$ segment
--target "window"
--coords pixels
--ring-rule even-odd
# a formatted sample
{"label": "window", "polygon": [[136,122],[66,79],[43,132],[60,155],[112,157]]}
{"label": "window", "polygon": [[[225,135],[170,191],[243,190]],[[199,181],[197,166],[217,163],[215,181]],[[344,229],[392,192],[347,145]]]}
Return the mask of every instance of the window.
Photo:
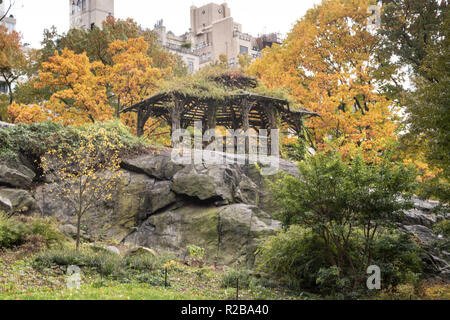
{"label": "window", "polygon": [[240,46],[240,53],[243,54],[248,54],[249,49],[247,48],[249,47],[244,46]]}
{"label": "window", "polygon": [[189,73],[193,73],[194,71],[194,62],[190,60],[188,62],[188,71]]}
{"label": "window", "polygon": [[201,56],[201,60],[204,61],[206,60],[206,55],[204,52]]}
{"label": "window", "polygon": [[8,88],[5,82],[0,82],[0,94],[7,94],[8,92]]}
{"label": "window", "polygon": [[82,9],[85,10],[86,8],[86,0],[82,0]]}

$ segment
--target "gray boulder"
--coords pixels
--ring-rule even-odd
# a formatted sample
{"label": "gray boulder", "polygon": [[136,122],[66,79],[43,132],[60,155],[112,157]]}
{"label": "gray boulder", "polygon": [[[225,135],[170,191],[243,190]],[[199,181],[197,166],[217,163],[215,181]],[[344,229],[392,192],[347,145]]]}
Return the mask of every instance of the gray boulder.
{"label": "gray boulder", "polygon": [[162,181],[160,182],[156,182],[149,192],[147,196],[149,201],[148,202],[148,213],[152,214],[168,206],[173,203],[177,200],[176,195],[171,190],[172,182],[168,181]]}
{"label": "gray boulder", "polygon": [[430,228],[438,221],[439,216],[438,218],[432,210],[437,207],[439,203],[435,201],[423,201],[416,197],[413,197],[414,208],[410,210],[404,211],[405,214],[403,219],[402,224],[407,226],[420,225]]}
{"label": "gray boulder", "polygon": [[10,200],[6,198],[4,198],[0,196],[0,211],[4,211],[8,212],[12,210],[13,208],[12,204]]}
{"label": "gray boulder", "polygon": [[22,165],[18,165],[11,167],[3,163],[0,163],[0,184],[8,185],[8,186],[26,189],[30,188],[34,178],[35,178],[35,174],[33,171]]}
{"label": "gray boulder", "polygon": [[14,124],[4,122],[0,121],[0,128],[7,128],[15,126]]}
{"label": "gray boulder", "polygon": [[0,189],[0,198],[2,203],[8,207],[12,207],[8,210],[19,213],[26,214],[40,213],[40,207],[36,201],[29,192],[24,190],[16,189],[2,188],[4,189]]}
{"label": "gray boulder", "polygon": [[[84,215],[82,223],[86,228],[89,235],[93,237],[104,237],[114,239],[119,241],[132,232],[134,228],[152,214],[176,201],[176,195],[170,190],[171,182],[158,182],[144,174],[139,174],[122,170],[122,175],[115,192],[111,200],[96,199],[93,207]],[[54,216],[61,224],[76,224],[76,219],[75,212],[65,199],[58,196],[53,196],[49,191],[59,182],[55,182],[46,186],[39,186],[36,190],[34,195],[37,200],[42,211],[45,215]]]}
{"label": "gray boulder", "polygon": [[[62,225],[58,226],[58,231],[60,232],[64,235],[69,238],[76,239],[77,235],[77,227],[73,225],[69,224],[64,224],[66,225]],[[84,230],[80,230],[80,236],[81,238],[86,240],[89,239],[89,238]]]}
{"label": "gray boulder", "polygon": [[127,170],[138,173],[144,173],[149,176],[155,178],[159,180],[171,180],[174,176],[179,170],[183,169],[182,165],[175,164],[171,159],[171,155],[170,152],[163,151],[159,152],[155,152],[155,154],[151,154],[145,155],[130,159],[124,159],[122,162],[122,167]]}
{"label": "gray boulder", "polygon": [[161,252],[170,252],[186,258],[186,248],[189,244],[205,248],[205,259],[210,262],[214,262],[221,265],[228,265],[238,260],[252,264],[254,263],[256,247],[268,236],[275,234],[280,227],[279,222],[272,220],[269,215],[256,207],[243,204],[238,204],[217,208],[213,206],[205,206],[194,204],[185,204],[184,206],[151,216],[132,234],[126,238],[124,242],[132,245],[149,247]]}
{"label": "gray boulder", "polygon": [[261,190],[258,187],[247,175],[243,175],[235,193],[235,201],[242,203],[259,206],[259,202]]}
{"label": "gray boulder", "polygon": [[199,166],[190,166],[178,172],[173,178],[173,184],[172,189],[176,194],[185,195],[203,200],[215,199],[219,198],[229,203],[233,203],[234,190],[236,189],[239,179],[240,174],[237,170],[230,167],[222,166],[211,166],[208,168],[203,168]]}
{"label": "gray boulder", "polygon": [[409,226],[418,225],[427,226],[425,227],[431,228],[436,222],[436,217],[433,215],[424,212],[415,208],[410,210],[406,211],[403,219],[402,224]]}
{"label": "gray boulder", "polygon": [[430,245],[433,241],[437,240],[437,237],[433,234],[432,230],[425,226],[421,225],[413,225],[407,226],[408,225],[402,227],[412,235],[417,237],[419,241],[426,245]]}
{"label": "gray boulder", "polygon": [[105,250],[111,253],[113,253],[119,255],[121,254],[120,250],[117,247],[113,246],[109,246],[105,247]]}

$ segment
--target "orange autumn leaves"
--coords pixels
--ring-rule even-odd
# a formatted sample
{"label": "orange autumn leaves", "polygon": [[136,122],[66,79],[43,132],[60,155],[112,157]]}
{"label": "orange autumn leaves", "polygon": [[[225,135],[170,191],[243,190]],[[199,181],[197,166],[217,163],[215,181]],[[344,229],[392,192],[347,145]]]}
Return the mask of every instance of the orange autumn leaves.
{"label": "orange autumn leaves", "polygon": [[283,44],[264,51],[263,58],[255,62],[250,68],[250,72],[258,77],[269,87],[281,86],[287,88],[301,105],[320,114],[322,118],[314,118],[307,121],[315,147],[320,150],[338,148],[344,156],[351,156],[362,149],[367,160],[376,161],[379,155],[395,137],[397,127],[391,104],[384,96],[377,93],[374,80],[371,74],[375,66],[373,54],[378,38],[367,30],[367,11],[369,0],[334,0],[326,1],[308,12],[294,27]]}
{"label": "orange autumn leaves", "polygon": [[114,114],[151,94],[157,84],[169,71],[163,71],[153,66],[153,61],[147,56],[148,44],[143,38],[137,38],[126,41],[115,41],[109,45],[109,51],[112,55],[113,65],[106,65],[98,61],[91,62],[85,53],[77,54],[65,48],[61,53],[55,52],[55,56],[51,57],[48,61],[43,63],[39,72],[39,78],[36,84],[37,88],[49,87],[53,93],[50,98],[41,109],[41,113],[36,112],[36,106],[19,106],[14,104],[9,107],[8,115],[15,122],[37,122],[45,120],[51,120],[61,122],[66,125],[80,125],[85,123],[112,119]]}
{"label": "orange autumn leaves", "polygon": [[157,68],[152,68],[153,62],[151,58],[147,56],[148,45],[142,37],[135,39],[130,39],[128,42],[116,41],[110,44],[108,52],[112,55],[113,65],[105,68],[105,73],[104,80],[111,85],[113,91],[118,101],[119,109],[123,106],[129,106],[141,101],[142,97],[147,96],[157,88],[158,81],[162,79],[164,75],[163,71]]}
{"label": "orange autumn leaves", "polygon": [[54,92],[45,107],[52,120],[61,122],[66,125],[73,124],[77,125],[92,121],[101,121],[110,119],[112,114],[110,108],[107,104],[107,98],[106,89],[102,82],[102,77],[98,75],[105,66],[100,62],[90,62],[86,54],[76,54],[72,51],[64,49],[61,54],[56,53],[54,57],[49,58],[49,62],[44,62],[39,73],[39,81],[36,85],[37,89],[48,85]]}

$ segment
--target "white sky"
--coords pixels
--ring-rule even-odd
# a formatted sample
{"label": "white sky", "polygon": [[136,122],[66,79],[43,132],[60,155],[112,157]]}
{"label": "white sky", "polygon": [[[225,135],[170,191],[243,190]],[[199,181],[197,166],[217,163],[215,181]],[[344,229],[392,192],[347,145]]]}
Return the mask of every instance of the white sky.
{"label": "white sky", "polygon": [[[321,0],[228,0],[227,2],[231,10],[231,14],[235,21],[243,25],[243,31],[256,36],[261,33],[280,32],[284,35],[290,31],[294,23],[305,14],[308,9],[321,2]],[[211,2],[221,3],[225,1],[197,0],[115,0],[115,18],[126,18],[131,17],[144,27],[152,28],[158,19],[163,19],[165,27],[180,36],[190,28],[190,6],[194,5],[198,7]],[[34,48],[40,47],[40,43],[44,29],[55,25],[59,33],[66,32],[69,27],[69,1],[65,0],[16,0],[16,6],[12,12],[17,20],[16,30],[23,35],[23,43],[29,43]]]}

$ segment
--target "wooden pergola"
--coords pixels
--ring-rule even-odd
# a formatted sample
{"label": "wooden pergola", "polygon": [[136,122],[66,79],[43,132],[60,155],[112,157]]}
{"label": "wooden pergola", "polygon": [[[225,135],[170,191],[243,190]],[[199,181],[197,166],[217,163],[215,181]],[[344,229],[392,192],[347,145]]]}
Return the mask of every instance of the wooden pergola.
{"label": "wooden pergola", "polygon": [[252,128],[256,130],[263,129],[276,129],[287,124],[297,134],[302,134],[303,128],[303,119],[319,115],[297,106],[295,112],[287,100],[259,94],[249,91],[258,85],[256,79],[242,75],[239,77],[222,74],[211,79],[224,89],[224,95],[219,98],[203,94],[201,95],[188,93],[179,89],[167,90],[156,94],[124,110],[120,113],[137,112],[137,133],[140,137],[144,132],[144,126],[150,117],[163,119],[171,125],[172,130],[183,129],[193,126],[196,121],[202,121],[204,131],[220,126],[235,130],[242,129],[246,131]]}

